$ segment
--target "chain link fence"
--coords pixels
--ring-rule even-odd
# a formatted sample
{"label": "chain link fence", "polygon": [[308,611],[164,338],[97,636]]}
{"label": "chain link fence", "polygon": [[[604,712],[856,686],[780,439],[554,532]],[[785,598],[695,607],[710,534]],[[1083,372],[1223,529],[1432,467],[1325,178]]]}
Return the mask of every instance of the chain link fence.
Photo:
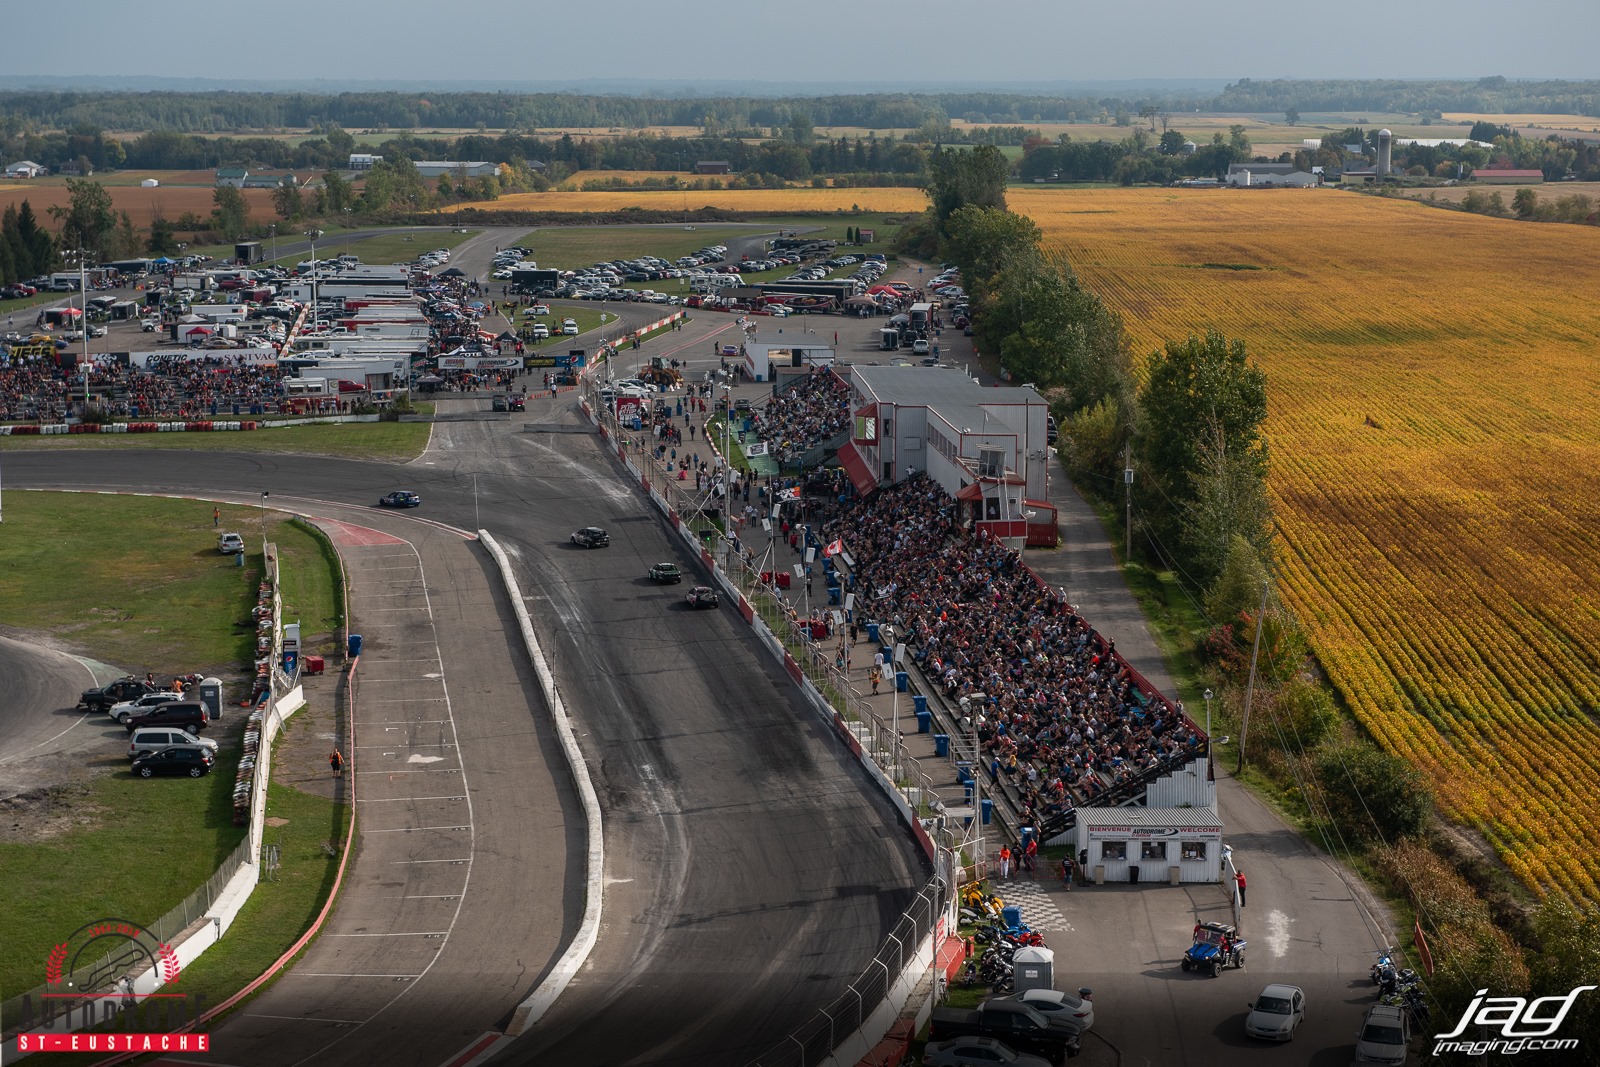
{"label": "chain link fence", "polygon": [[[179,934],[206,915],[240,867],[251,859],[250,838],[246,835],[206,881],[175,907],[146,928],[159,944],[175,944]],[[54,987],[43,985],[0,1004],[0,1021],[6,1034],[22,1019],[22,1001],[31,997],[32,1009],[36,1016],[44,1010],[43,994],[67,989],[83,993],[107,990],[130,969],[124,944],[115,956],[111,951],[89,963],[84,963],[63,975],[62,984]],[[149,963],[141,957],[133,969],[141,969]],[[45,961],[40,960],[41,972]]]}
{"label": "chain link fence", "polygon": [[752,1062],[748,1067],[813,1067],[829,1058],[842,1041],[861,1027],[889,993],[891,987],[914,957],[947,904],[947,888],[941,879],[933,879],[918,893],[881,945],[871,962],[841,995]]}

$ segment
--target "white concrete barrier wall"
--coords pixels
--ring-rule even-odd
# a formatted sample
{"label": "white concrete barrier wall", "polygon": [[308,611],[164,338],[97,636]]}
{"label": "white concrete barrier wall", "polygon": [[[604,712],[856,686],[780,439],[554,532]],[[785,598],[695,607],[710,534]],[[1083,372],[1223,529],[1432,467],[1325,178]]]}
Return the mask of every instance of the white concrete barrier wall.
{"label": "white concrete barrier wall", "polygon": [[561,696],[536,635],[517,582],[504,551],[487,531],[480,530],[477,534],[498,567],[527,650],[551,713],[586,819],[585,911],[573,940],[546,979],[515,1009],[506,1033],[513,1036],[522,1033],[545,1014],[582,967],[597,941],[602,909],[604,878],[604,854],[602,816],[599,802]]}

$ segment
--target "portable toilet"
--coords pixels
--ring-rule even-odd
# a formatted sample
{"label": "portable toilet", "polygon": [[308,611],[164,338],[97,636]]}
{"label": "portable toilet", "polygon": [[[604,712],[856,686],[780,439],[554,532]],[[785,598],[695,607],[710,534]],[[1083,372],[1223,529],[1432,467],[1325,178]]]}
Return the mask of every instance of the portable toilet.
{"label": "portable toilet", "polygon": [[1014,992],[1022,993],[1030,989],[1053,989],[1053,949],[1037,946],[1026,946],[1016,950],[1013,961]]}
{"label": "portable toilet", "polygon": [[222,700],[222,684],[219,678],[213,677],[206,677],[200,682],[197,688],[197,698],[206,708],[211,719],[216,720],[221,718]]}

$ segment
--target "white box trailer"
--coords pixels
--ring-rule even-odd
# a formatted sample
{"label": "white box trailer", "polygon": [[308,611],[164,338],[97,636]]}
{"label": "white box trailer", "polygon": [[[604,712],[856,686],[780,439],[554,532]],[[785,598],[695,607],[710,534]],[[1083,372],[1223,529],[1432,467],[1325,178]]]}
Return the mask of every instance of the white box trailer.
{"label": "white box trailer", "polygon": [[192,314],[213,323],[242,323],[248,320],[249,314],[249,309],[240,305],[214,305],[196,304],[191,306]]}

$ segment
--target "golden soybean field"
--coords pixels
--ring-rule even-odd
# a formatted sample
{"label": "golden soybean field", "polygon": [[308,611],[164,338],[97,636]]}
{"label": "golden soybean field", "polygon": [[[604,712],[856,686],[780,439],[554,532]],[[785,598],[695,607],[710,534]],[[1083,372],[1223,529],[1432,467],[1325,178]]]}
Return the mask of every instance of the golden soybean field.
{"label": "golden soybean field", "polygon": [[1242,340],[1268,374],[1272,490],[1280,527],[1281,591],[1307,627],[1325,670],[1362,723],[1386,746],[1421,767],[1448,813],[1482,830],[1514,872],[1536,890],[1600,903],[1600,398],[1600,230],[1500,220],[1334,191],[1151,190],[1013,190],[1011,208],[1032,216],[1090,286],[1123,312],[1139,353],[1210,326]]}

